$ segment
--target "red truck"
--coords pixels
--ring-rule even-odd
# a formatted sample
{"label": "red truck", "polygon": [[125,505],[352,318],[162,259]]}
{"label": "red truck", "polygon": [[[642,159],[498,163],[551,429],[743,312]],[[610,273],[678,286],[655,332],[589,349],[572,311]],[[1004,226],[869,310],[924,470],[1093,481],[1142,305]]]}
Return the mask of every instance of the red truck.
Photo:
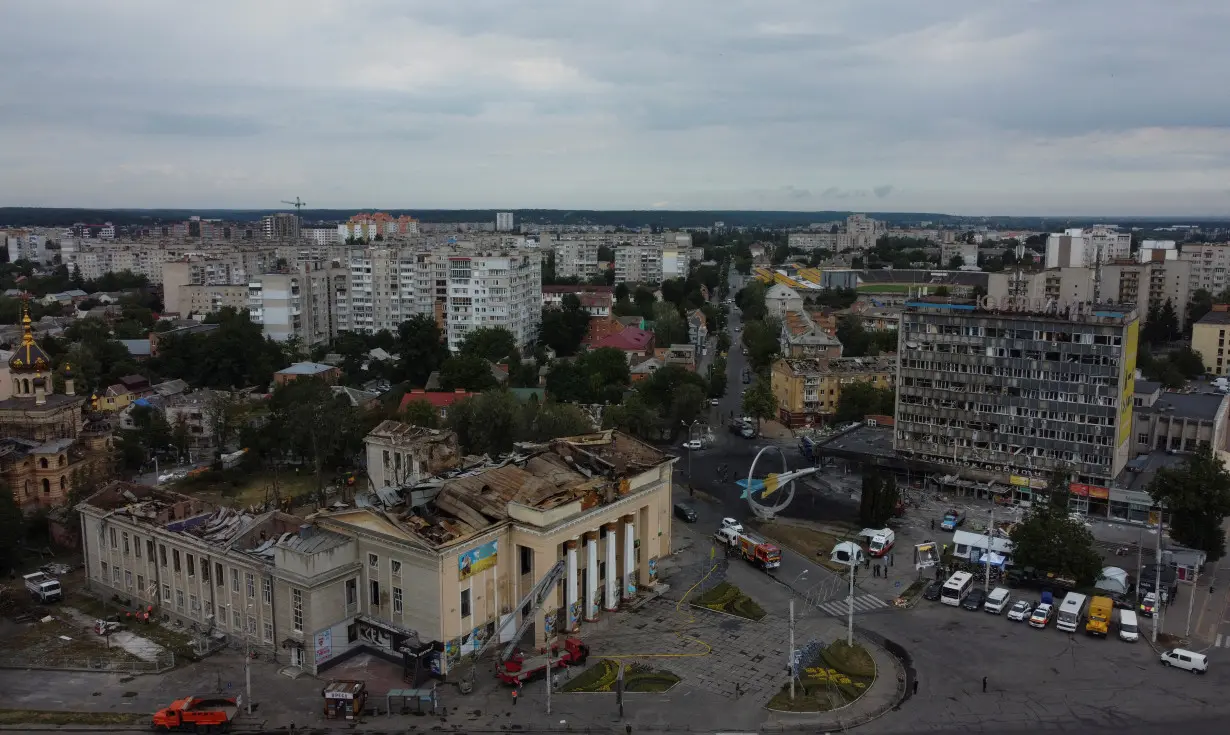
{"label": "red truck", "polygon": [[545,677],[549,661],[551,669],[555,669],[584,664],[590,652],[589,647],[576,638],[569,638],[564,641],[562,652],[558,645],[552,645],[550,658],[546,653],[526,657],[522,652],[516,653],[503,662],[497,671],[497,676],[504,684],[514,686]]}
{"label": "red truck", "polygon": [[151,724],[154,729],[161,732],[168,732],[174,730],[186,730],[200,733],[211,732],[229,732],[239,709],[237,698],[230,697],[187,697],[173,702],[165,708],[154,713]]}
{"label": "red truck", "polygon": [[776,545],[769,543],[763,539],[747,533],[740,533],[738,537],[739,551],[744,559],[765,570],[779,568],[781,561],[781,555],[780,550]]}

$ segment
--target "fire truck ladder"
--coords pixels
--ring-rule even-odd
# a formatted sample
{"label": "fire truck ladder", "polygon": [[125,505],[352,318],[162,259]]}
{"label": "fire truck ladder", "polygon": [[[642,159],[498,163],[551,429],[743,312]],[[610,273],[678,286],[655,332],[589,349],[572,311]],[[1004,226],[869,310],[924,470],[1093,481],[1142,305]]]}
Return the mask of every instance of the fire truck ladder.
{"label": "fire truck ladder", "polygon": [[[553,566],[535,584],[514,610],[525,610],[522,622],[501,652],[497,665],[508,659],[512,654],[521,638],[534,621],[537,613],[542,607],[547,598],[555,589],[565,572],[566,566],[565,561],[560,560]],[[473,690],[478,662],[491,646],[500,638],[501,627],[497,622],[497,630],[473,653],[471,666],[458,679],[458,689],[463,694],[470,694]]]}

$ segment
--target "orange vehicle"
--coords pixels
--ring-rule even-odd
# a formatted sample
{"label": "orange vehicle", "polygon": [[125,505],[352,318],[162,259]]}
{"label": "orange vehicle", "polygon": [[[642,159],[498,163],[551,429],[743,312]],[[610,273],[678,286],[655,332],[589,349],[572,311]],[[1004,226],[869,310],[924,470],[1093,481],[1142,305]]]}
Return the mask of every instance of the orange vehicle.
{"label": "orange vehicle", "polygon": [[739,533],[738,538],[739,551],[744,559],[765,570],[779,568],[781,561],[780,549],[775,545],[770,543],[759,537],[745,533]]}
{"label": "orange vehicle", "polygon": [[239,709],[237,698],[231,697],[188,697],[176,701],[154,714],[151,725],[156,731],[167,732],[174,730],[185,730],[199,732],[229,732]]}

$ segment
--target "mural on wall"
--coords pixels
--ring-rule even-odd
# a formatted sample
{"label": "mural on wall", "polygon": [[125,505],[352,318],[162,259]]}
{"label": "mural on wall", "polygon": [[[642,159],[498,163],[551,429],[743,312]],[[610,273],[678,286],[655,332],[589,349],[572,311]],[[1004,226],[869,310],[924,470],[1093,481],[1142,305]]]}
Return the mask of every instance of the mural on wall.
{"label": "mural on wall", "polygon": [[651,581],[655,580],[657,575],[657,563],[658,561],[657,557],[653,557],[648,560],[648,576]]}
{"label": "mural on wall", "polygon": [[579,601],[572,603],[569,607],[568,613],[569,627],[570,629],[574,628],[579,624],[580,618],[581,605]]}
{"label": "mural on wall", "polygon": [[477,627],[462,636],[461,641],[461,654],[466,655],[470,654],[477,650],[494,634],[496,624],[492,621],[482,626]]}
{"label": "mural on wall", "polygon": [[318,633],[315,637],[315,661],[318,666],[332,657],[332,633],[331,629],[327,629]]}
{"label": "mural on wall", "polygon": [[593,605],[593,614],[596,616],[598,610],[601,609],[603,602],[603,590],[599,588],[595,590],[592,603]]}
{"label": "mural on wall", "polygon": [[550,611],[544,615],[544,632],[546,637],[549,637],[554,634],[555,630],[558,611]]}
{"label": "mural on wall", "polygon": [[463,553],[458,557],[459,573],[459,580],[463,581],[480,572],[495,566],[498,558],[498,538],[469,551]]}
{"label": "mural on wall", "polygon": [[451,670],[460,662],[461,652],[461,638],[455,638],[445,642],[445,651],[444,653],[448,668]]}
{"label": "mural on wall", "polygon": [[626,576],[625,580],[626,584],[625,588],[626,596],[632,596],[636,593],[637,587],[637,582],[636,571]]}

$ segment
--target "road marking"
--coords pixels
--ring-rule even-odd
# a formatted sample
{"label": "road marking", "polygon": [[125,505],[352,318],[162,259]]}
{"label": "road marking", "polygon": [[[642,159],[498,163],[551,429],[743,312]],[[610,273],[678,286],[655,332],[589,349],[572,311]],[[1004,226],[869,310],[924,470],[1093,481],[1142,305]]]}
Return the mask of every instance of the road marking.
{"label": "road marking", "polygon": [[1218,634],[1214,643],[1214,647],[1222,647],[1223,636],[1222,634]]}
{"label": "road marking", "polygon": [[[888,604],[878,597],[871,594],[864,594],[854,597],[854,606],[855,612],[869,612],[873,610],[888,608]],[[849,597],[841,599],[830,601],[817,606],[820,611],[832,616],[837,617],[849,614]]]}

